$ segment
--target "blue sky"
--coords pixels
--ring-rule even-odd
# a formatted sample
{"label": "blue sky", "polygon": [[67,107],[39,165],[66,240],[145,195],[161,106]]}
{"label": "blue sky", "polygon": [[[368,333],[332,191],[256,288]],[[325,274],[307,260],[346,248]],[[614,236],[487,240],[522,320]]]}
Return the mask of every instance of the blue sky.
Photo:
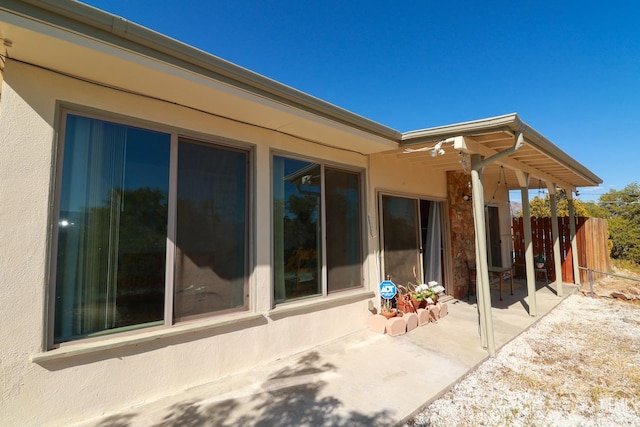
{"label": "blue sky", "polygon": [[326,0],[315,2],[295,0],[270,1],[132,0],[85,0],[86,3],[122,17],[402,132],[517,112],[522,119],[603,179],[601,188],[581,189],[581,200],[592,200],[612,189],[620,190],[630,183],[639,181],[640,139],[634,129],[640,122],[640,1],[595,2],[591,1],[432,1]]}

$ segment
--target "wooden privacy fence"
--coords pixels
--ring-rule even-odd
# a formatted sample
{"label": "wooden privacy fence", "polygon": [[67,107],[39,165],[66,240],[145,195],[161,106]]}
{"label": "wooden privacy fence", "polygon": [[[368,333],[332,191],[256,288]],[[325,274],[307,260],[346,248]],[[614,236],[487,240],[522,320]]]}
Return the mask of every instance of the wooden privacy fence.
{"label": "wooden privacy fence", "polygon": [[[607,223],[605,219],[596,218],[576,217],[576,237],[579,266],[605,272],[609,271],[610,265]],[[531,218],[532,240],[534,257],[542,253],[546,259],[545,267],[550,281],[554,281],[556,277],[551,222],[551,218]],[[572,250],[570,236],[569,217],[558,217],[558,225],[560,244],[560,252],[562,260],[562,278],[564,282],[574,283]],[[522,217],[513,218],[512,233],[514,241],[514,265],[516,269],[516,274],[524,274],[525,249]],[[588,272],[580,269],[580,283],[588,283]],[[595,274],[593,279],[600,279],[602,275]]]}

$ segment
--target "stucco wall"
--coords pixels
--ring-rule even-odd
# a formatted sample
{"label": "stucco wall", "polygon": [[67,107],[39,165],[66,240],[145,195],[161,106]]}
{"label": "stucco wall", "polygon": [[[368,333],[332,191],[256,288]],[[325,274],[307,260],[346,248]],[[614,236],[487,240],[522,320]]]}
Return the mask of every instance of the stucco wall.
{"label": "stucco wall", "polygon": [[[145,97],[111,89],[8,60],[5,70],[0,103],[0,239],[0,284],[4,292],[0,302],[0,343],[11,343],[0,348],[0,373],[3,379],[0,406],[2,425],[25,425],[64,424],[113,411],[196,386],[280,357],[301,351],[365,327],[369,301],[380,280],[378,193],[384,192],[439,201],[452,200],[446,173],[408,162],[394,154],[363,155],[354,150],[332,148],[326,145],[337,141],[321,141],[317,144],[278,132]],[[46,352],[50,216],[58,128],[57,117],[60,104],[94,112],[100,117],[124,120],[133,124],[148,123],[155,128],[203,139],[227,138],[252,147],[255,153],[254,202],[256,210],[252,249],[255,261],[250,280],[250,312],[170,327],[158,332],[137,331],[127,336],[115,335],[86,344],[72,344],[51,352]],[[271,155],[275,150],[366,170],[367,255],[365,261],[365,287],[326,298],[312,299],[272,308],[271,205]],[[485,193],[491,192],[491,183],[485,183]],[[350,140],[338,141],[347,148]],[[471,216],[464,223],[474,225]],[[509,233],[508,224],[500,233]]]}
{"label": "stucco wall", "polygon": [[[3,425],[26,425],[65,424],[147,401],[219,378],[350,333],[364,327],[369,314],[365,291],[369,286],[354,292],[366,297],[316,308],[308,301],[287,305],[288,309],[299,307],[297,311],[271,311],[271,281],[270,150],[281,150],[361,168],[367,167],[366,157],[358,153],[334,149],[263,129],[154,100],[109,89],[10,61],[6,65],[0,105],[0,240],[0,282],[3,294],[0,300],[0,366],[2,381],[0,412]],[[254,146],[256,154],[255,203],[258,207],[254,238],[256,260],[250,283],[252,316],[228,324],[204,321],[175,334],[150,336],[136,343],[120,346],[119,337],[111,336],[102,340],[114,344],[97,350],[88,345],[86,350],[46,360],[45,345],[48,293],[48,240],[54,148],[57,135],[56,114],[57,102],[93,108],[175,129],[183,129],[185,134],[208,138],[225,137]],[[138,331],[132,335],[145,337],[146,332]]]}
{"label": "stucco wall", "polygon": [[418,163],[411,163],[407,161],[410,157],[403,158],[397,156],[403,156],[396,154],[379,154],[371,156],[371,190],[376,192],[381,191],[388,191],[411,195],[419,196],[426,199],[439,200],[443,200],[447,198],[446,189],[446,173],[440,170],[435,170],[424,166]]}
{"label": "stucco wall", "polygon": [[[439,201],[446,200],[447,196],[446,181],[446,174],[442,171],[437,171],[420,165],[416,163],[410,163],[396,154],[375,154],[370,157],[369,172],[369,219],[372,231],[376,236],[379,231],[378,216],[378,197],[380,193],[387,193],[402,196],[416,197],[428,200]],[[380,250],[378,239],[374,239],[372,250]],[[376,280],[380,279],[376,275]]]}

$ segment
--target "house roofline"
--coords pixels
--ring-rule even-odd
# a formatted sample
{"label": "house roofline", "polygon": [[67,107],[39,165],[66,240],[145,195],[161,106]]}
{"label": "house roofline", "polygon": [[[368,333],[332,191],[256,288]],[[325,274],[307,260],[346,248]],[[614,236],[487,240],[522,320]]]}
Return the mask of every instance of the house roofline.
{"label": "house roofline", "polygon": [[383,139],[401,147],[428,142],[454,136],[470,136],[494,131],[523,132],[528,144],[572,170],[593,185],[600,184],[602,180],[520,119],[516,113],[402,133],[396,130],[305,93],[147,28],[91,6],[69,0],[4,0],[0,10],[84,37],[125,49],[134,53],[173,65],[280,104],[321,117]]}
{"label": "house roofline", "polygon": [[398,143],[403,135],[396,130],[278,82],[189,45],[117,16],[88,5],[68,0],[6,0],[0,9],[105,42],[197,72],[235,87],[292,107],[318,115],[337,122]]}
{"label": "house roofline", "polygon": [[499,131],[514,133],[522,132],[526,143],[546,155],[556,160],[586,180],[596,185],[601,184],[603,180],[558,147],[536,130],[520,119],[516,112],[504,115],[447,125],[406,132],[402,136],[401,147],[405,147],[457,136],[470,136]]}

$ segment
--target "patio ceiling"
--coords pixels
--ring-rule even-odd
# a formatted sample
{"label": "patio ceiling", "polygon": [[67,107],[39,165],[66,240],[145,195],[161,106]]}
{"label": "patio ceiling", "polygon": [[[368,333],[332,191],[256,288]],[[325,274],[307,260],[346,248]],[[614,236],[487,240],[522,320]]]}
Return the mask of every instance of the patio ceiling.
{"label": "patio ceiling", "polygon": [[[508,189],[519,189],[520,185],[516,175],[516,170],[529,174],[528,188],[546,187],[548,183],[571,190],[581,187],[596,186],[603,182],[600,178],[560,149],[539,133],[521,120],[516,113],[507,115],[404,133],[399,148],[386,153],[411,163],[417,163],[433,170],[454,171],[463,171],[462,158],[464,152],[468,155],[477,154],[488,157],[513,147],[518,133],[522,131],[524,138],[524,145],[514,153],[486,166],[483,175],[496,177],[501,175],[502,165]],[[449,138],[456,138],[456,143],[445,142],[442,146],[445,153],[434,157],[429,149],[438,142]],[[414,151],[423,147],[426,151]],[[414,150],[407,153],[407,149]]]}

